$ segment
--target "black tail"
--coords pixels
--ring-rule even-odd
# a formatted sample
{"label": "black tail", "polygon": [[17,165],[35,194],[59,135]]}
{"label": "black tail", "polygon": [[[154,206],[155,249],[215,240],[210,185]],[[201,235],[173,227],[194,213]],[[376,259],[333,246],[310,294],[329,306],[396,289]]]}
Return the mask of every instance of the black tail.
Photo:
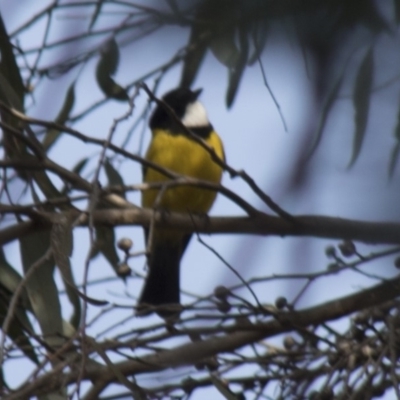
{"label": "black tail", "polygon": [[[139,304],[138,315],[146,315],[152,311],[145,305],[155,307],[165,305],[179,304],[180,300],[180,261],[182,254],[182,246],[180,242],[160,241],[156,240],[152,249],[152,253],[148,259],[148,275],[138,303]],[[155,310],[159,315],[165,317],[177,313],[176,306],[174,311],[169,307],[162,308]]]}

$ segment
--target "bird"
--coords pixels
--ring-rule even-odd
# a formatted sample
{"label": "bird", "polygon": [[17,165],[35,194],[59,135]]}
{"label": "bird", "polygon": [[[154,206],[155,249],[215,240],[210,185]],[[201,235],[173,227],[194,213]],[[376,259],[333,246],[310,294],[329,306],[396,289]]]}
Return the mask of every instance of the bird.
{"label": "bird", "polygon": [[[152,137],[144,159],[177,174],[219,184],[223,173],[222,164],[215,161],[215,156],[225,162],[224,146],[221,139],[209,121],[205,107],[198,99],[203,89],[193,90],[181,86],[165,94],[157,105],[149,121]],[[161,317],[166,318],[179,314],[180,307],[180,261],[193,234],[181,233],[175,230],[161,229],[155,227],[149,240],[149,230],[145,229],[146,246],[151,239],[147,261],[148,273],[138,302],[137,315],[147,315],[154,311]],[[175,186],[168,188],[154,188],[142,191],[142,206],[146,208],[156,208],[163,212],[176,212],[203,215],[207,214],[214,202],[218,192],[195,186]],[[163,182],[172,179],[146,165],[143,169],[143,182],[148,183]],[[214,158],[207,149],[194,139],[191,134],[203,140],[214,153]]]}

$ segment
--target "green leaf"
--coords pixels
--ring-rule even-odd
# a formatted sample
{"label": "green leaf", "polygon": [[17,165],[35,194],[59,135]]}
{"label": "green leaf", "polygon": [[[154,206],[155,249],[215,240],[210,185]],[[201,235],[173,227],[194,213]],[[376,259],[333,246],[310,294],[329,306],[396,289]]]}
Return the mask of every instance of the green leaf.
{"label": "green leaf", "polygon": [[[0,14],[0,100],[10,107],[14,108],[19,111],[23,111],[24,97],[25,90],[18,65],[15,58],[12,45],[4,24],[1,13]],[[4,148],[8,157],[12,159],[19,157],[23,157],[26,153],[26,144],[17,138],[5,129],[3,129],[3,134]],[[3,122],[20,131],[20,123],[19,119],[1,110],[0,115]],[[23,178],[25,174],[21,173],[19,175]]]}
{"label": "green leaf", "polygon": [[[115,235],[114,228],[110,227],[103,226],[101,227],[96,227],[96,247],[93,252],[92,257],[96,256],[100,251],[110,264],[117,274],[120,261],[116,250],[115,243]],[[108,181],[110,185],[118,185],[123,186],[124,184],[123,180],[121,176],[108,159],[106,159],[104,165]],[[102,206],[98,207],[102,209]]]}
{"label": "green leaf", "polygon": [[113,227],[108,227],[102,226],[104,227],[96,227],[96,245],[98,250],[102,253],[116,273],[118,273],[118,268],[120,260],[119,259],[118,254],[115,247],[115,235]]}
{"label": "green leaf", "polygon": [[369,113],[371,90],[373,81],[374,69],[373,51],[370,47],[361,64],[356,77],[353,94],[353,103],[355,111],[355,131],[353,141],[353,147],[352,156],[348,166],[349,169],[353,166],[359,155],[363,142],[366,130]]}
{"label": "green leaf", "polygon": [[[11,320],[6,334],[27,357],[36,364],[38,364],[38,360],[33,347],[30,342],[29,337],[34,331],[29,319],[27,315],[27,311],[32,309],[26,290],[22,288],[16,307],[13,311],[13,317]],[[2,327],[12,300],[13,294],[17,289],[22,281],[22,277],[18,273],[7,261],[2,249],[0,249],[0,324]]]}
{"label": "green leaf", "polygon": [[[72,172],[76,173],[76,174],[80,175],[82,171],[85,167],[89,160],[89,159],[90,158],[86,157],[82,159],[72,168]],[[67,184],[61,191],[62,194],[64,195],[68,193],[69,192],[69,188]]]}
{"label": "green leaf", "polygon": [[[2,248],[0,248],[0,284],[6,289],[10,292],[14,292],[17,288],[22,279],[20,275],[8,262],[5,256],[4,252]],[[30,300],[24,287],[20,295],[20,300],[24,308],[31,310]]]}
{"label": "green leaf", "polygon": [[[22,104],[21,100],[16,92],[14,88],[7,79],[7,78],[3,73],[0,67],[0,100],[10,107],[22,112]],[[14,116],[7,115],[7,120],[15,120],[15,122],[10,125],[17,128],[17,120]]]}
{"label": "green leaf", "polygon": [[266,26],[263,24],[259,23],[254,27],[252,36],[254,51],[253,49],[253,54],[249,56],[248,65],[252,65],[259,59],[261,54],[265,47],[267,41],[268,35],[268,30]]}
{"label": "green leaf", "polygon": [[84,168],[89,160],[89,159],[90,158],[86,157],[81,160],[73,167],[72,172],[79,174],[81,173],[81,172]]}
{"label": "green leaf", "polygon": [[[34,330],[27,331],[26,326],[27,321],[29,321],[24,309],[17,305],[17,306],[13,312],[13,316],[7,329],[6,334],[22,352],[26,356],[37,365],[39,362],[33,347],[26,332],[32,333]],[[6,291],[0,286],[0,322],[2,326],[7,314],[12,297],[12,293]]]}
{"label": "green leaf", "polygon": [[240,53],[234,39],[235,33],[234,29],[229,30],[214,36],[210,43],[210,48],[212,52],[219,62],[229,68],[235,68],[237,64],[240,57]]}
{"label": "green leaf", "polygon": [[395,17],[396,23],[399,24],[400,22],[400,0],[394,0]]}
{"label": "green leaf", "polygon": [[4,388],[9,387],[9,386],[6,381],[4,377],[4,374],[3,369],[4,368],[0,367],[0,389],[3,393],[4,392]]}
{"label": "green leaf", "polygon": [[[34,170],[36,171],[33,171],[32,175],[35,180],[35,181],[42,192],[47,199],[51,199],[58,198],[62,197],[61,193],[55,186],[45,171],[38,170]],[[60,208],[70,208],[70,206],[68,205],[60,205]],[[31,155],[27,155],[27,157],[29,156]]]}
{"label": "green leaf", "polygon": [[325,103],[322,109],[320,118],[317,130],[314,136],[312,144],[310,149],[307,155],[307,158],[310,158],[313,154],[318,146],[322,137],[328,116],[331,109],[337,98],[342,82],[343,78],[343,73],[336,82],[331,91],[328,95]]}
{"label": "green leaf", "polygon": [[226,104],[229,109],[232,105],[234,100],[245,68],[248,60],[249,49],[249,45],[246,33],[244,29],[240,29],[239,33],[240,49],[240,55],[236,62],[235,66],[229,69],[229,79],[228,88],[226,96]]}
{"label": "green leaf", "polygon": [[394,136],[397,141],[400,141],[400,101],[399,103],[399,107],[397,115],[397,123],[394,132]]}
{"label": "green leaf", "polygon": [[393,178],[396,167],[398,163],[400,151],[400,141],[397,141],[393,147],[391,152],[388,169],[388,175],[390,181]]}
{"label": "green leaf", "polygon": [[[61,336],[63,333],[63,326],[60,303],[58,293],[53,274],[54,270],[54,258],[48,254],[50,247],[50,230],[42,230],[23,237],[19,241],[23,267],[25,274],[30,273],[25,285],[32,305],[33,311],[39,323],[42,332],[48,344],[52,346],[57,346],[63,343]],[[29,271],[34,267],[34,271]]]}
{"label": "green leaf", "polygon": [[112,40],[107,41],[102,49],[100,59],[97,65],[96,72],[96,78],[99,86],[103,92],[107,97],[117,99],[115,100],[128,101],[129,98],[124,88],[123,88],[110,77],[115,74],[119,63],[119,51],[118,46],[115,40],[111,39]]}
{"label": "green leaf", "polygon": [[393,176],[398,162],[400,150],[400,104],[399,102],[399,107],[397,115],[397,121],[396,126],[394,132],[394,136],[396,141],[392,149],[392,150],[389,162],[388,171],[389,180],[391,180]]}
{"label": "green leaf", "polygon": [[103,307],[109,304],[109,302],[104,300],[99,300],[88,296],[81,292],[75,287],[72,289],[77,292],[75,293],[86,302],[94,306]]}
{"label": "green leaf", "polygon": [[[124,186],[124,182],[121,175],[119,173],[109,161],[108,157],[105,161],[104,165],[106,174],[110,185],[123,187]],[[125,193],[121,193],[122,197],[126,198],[126,197]]]}
{"label": "green leaf", "polygon": [[13,90],[13,95],[15,104],[11,104],[6,101],[6,104],[11,105],[21,111],[23,110],[24,95],[25,89],[18,65],[15,58],[12,44],[11,43],[3,21],[2,15],[0,13],[0,51],[1,55],[0,70],[1,75]]}
{"label": "green leaf", "polygon": [[[55,122],[61,125],[65,124],[69,117],[75,102],[75,82],[73,82],[68,89],[66,95],[63,106],[60,111],[55,120]],[[43,141],[43,147],[47,152],[51,146],[55,143],[60,136],[61,131],[54,129],[49,129]]]}
{"label": "green leaf", "polygon": [[200,67],[204,59],[208,47],[208,43],[204,40],[199,42],[199,38],[200,36],[198,26],[197,24],[194,24],[189,41],[188,46],[189,51],[185,55],[180,82],[180,87],[190,87],[194,81],[196,77]]}
{"label": "green leaf", "polygon": [[[23,106],[20,98],[8,79],[6,75],[4,75],[3,70],[4,63],[0,61],[0,100],[6,105],[19,111],[22,111]],[[25,143],[14,135],[8,129],[2,129],[3,133],[4,149],[7,155],[10,159],[14,159],[18,157],[23,157],[27,152]],[[16,130],[21,131],[20,122],[15,116],[11,115],[4,111],[0,111],[0,115],[3,122]],[[22,177],[26,176],[23,171],[18,174]]]}
{"label": "green leaf", "polygon": [[191,87],[197,75],[206,54],[210,42],[215,31],[215,27],[219,26],[216,21],[222,21],[219,17],[221,12],[224,13],[224,5],[219,1],[217,5],[215,1],[206,0],[198,3],[195,15],[194,21],[201,21],[201,23],[194,22],[191,26],[191,30],[184,61],[180,83],[180,87]]}
{"label": "green leaf", "polygon": [[81,316],[81,305],[79,297],[76,290],[76,286],[70,262],[70,258],[73,248],[73,235],[71,223],[66,216],[60,215],[58,221],[53,223],[50,237],[53,256],[56,264],[61,274],[69,301],[73,307],[74,311],[70,322],[75,329],[79,327]]}

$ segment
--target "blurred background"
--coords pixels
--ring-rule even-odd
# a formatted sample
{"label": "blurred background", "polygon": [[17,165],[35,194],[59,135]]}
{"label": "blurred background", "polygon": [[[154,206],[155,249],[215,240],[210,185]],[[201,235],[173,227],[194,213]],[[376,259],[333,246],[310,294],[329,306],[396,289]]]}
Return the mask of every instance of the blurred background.
{"label": "blurred background", "polygon": [[[281,1],[224,0],[204,1],[58,1],[0,0],[1,14],[16,51],[18,61],[28,92],[25,96],[25,111],[29,116],[50,121],[55,120],[72,89],[75,101],[64,123],[91,137],[106,139],[115,120],[127,113],[129,107],[122,93],[133,96],[134,108],[131,116],[118,124],[112,142],[134,154],[143,155],[150,139],[147,122],[151,107],[144,91],[136,89],[139,82],[146,82],[158,97],[181,84],[204,89],[201,98],[212,123],[224,142],[228,165],[238,170],[244,169],[277,204],[292,215],[321,215],[367,221],[398,221],[400,216],[399,168],[397,164],[399,141],[400,60],[398,27],[400,2],[391,0]],[[307,280],[290,278],[284,275],[313,273],[325,270],[331,261],[325,254],[326,246],[337,246],[337,241],[303,237],[266,237],[247,235],[201,235],[203,239],[247,281],[255,277],[283,276],[252,286],[261,303],[273,303],[279,295],[293,301],[301,293]],[[88,295],[127,307],[108,314],[106,323],[101,319],[89,327],[89,333],[100,338],[146,324],[147,320],[134,318],[131,309],[141,289],[142,280],[134,277],[121,281],[103,256],[99,256],[90,263],[89,280],[100,283],[88,286]],[[181,281],[184,293],[208,297],[217,285],[236,286],[241,282],[220,260],[194,237],[183,259]],[[391,257],[362,266],[366,275],[350,270],[313,281],[296,303],[297,308],[314,305],[374,284],[378,278],[396,274]],[[97,165],[101,150],[98,146],[83,143],[67,134],[61,134],[49,152],[49,157],[70,170],[87,159],[81,174],[90,180]],[[77,284],[83,281],[84,262],[89,250],[88,230],[77,227],[74,231],[73,270]],[[107,151],[108,158],[127,186],[141,182],[141,165]],[[243,181],[225,173],[222,183],[260,210],[273,214]],[[220,194],[211,212],[212,216],[244,216],[244,211]],[[141,227],[120,227],[115,230],[115,238],[130,237],[134,243],[134,251],[145,250]],[[22,272],[18,244],[13,242],[5,247],[8,261]],[[355,243],[359,252],[366,255],[388,247]],[[129,266],[141,275],[145,272],[145,258],[130,259]],[[8,188],[15,201],[23,194],[24,183],[16,181]],[[8,368],[6,381],[18,383],[21,377]],[[134,191],[127,196],[132,203],[140,205],[140,194]],[[236,293],[249,301],[253,297],[243,286]],[[72,309],[65,298],[63,313],[67,318]],[[102,170],[99,180],[105,187],[108,183],[107,174]],[[99,310],[89,308],[89,319],[98,314]],[[183,295],[183,303],[193,300],[193,296]],[[101,61],[105,66],[105,76],[99,72]],[[62,183],[55,175],[52,182],[61,187]],[[106,84],[111,75],[114,83]]]}

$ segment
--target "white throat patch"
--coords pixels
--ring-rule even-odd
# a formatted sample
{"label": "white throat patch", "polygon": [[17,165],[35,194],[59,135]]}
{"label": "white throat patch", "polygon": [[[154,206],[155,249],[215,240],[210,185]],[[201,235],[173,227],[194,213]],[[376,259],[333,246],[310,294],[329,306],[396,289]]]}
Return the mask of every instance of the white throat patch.
{"label": "white throat patch", "polygon": [[184,115],[182,119],[182,123],[188,128],[204,127],[209,125],[209,121],[207,115],[207,113],[204,107],[200,101],[193,102],[195,103],[190,103],[187,107]]}

